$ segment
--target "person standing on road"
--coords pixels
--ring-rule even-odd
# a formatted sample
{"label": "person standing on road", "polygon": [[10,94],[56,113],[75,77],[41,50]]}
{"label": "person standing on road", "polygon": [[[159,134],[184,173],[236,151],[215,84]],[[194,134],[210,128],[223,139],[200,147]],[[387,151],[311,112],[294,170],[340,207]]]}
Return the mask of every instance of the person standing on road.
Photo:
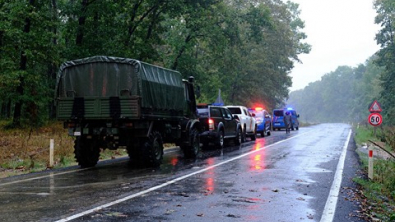
{"label": "person standing on road", "polygon": [[285,114],[284,119],[283,117],[284,121],[284,124],[286,129],[286,133],[290,133],[291,126],[292,116],[291,118],[291,114],[288,110]]}

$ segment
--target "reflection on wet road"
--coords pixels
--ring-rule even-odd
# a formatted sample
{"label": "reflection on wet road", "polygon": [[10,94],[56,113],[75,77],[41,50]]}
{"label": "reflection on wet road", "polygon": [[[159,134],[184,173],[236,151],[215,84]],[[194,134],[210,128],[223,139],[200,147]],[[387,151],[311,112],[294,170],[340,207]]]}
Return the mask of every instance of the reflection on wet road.
{"label": "reflection on wet road", "polygon": [[114,161],[100,163],[95,168],[83,170],[72,168],[61,171],[46,172],[0,180],[0,207],[1,221],[47,221],[75,219],[77,221],[109,221],[114,220],[137,221],[232,221],[237,218],[243,221],[274,221],[319,220],[326,201],[343,144],[349,131],[349,126],[344,124],[328,124],[304,128],[287,135],[282,131],[274,131],[271,136],[244,143],[240,146],[229,145],[221,150],[205,150],[197,160],[184,159],[182,153],[177,149],[168,150],[165,154],[163,163],[159,169],[140,169],[129,166],[126,158]]}

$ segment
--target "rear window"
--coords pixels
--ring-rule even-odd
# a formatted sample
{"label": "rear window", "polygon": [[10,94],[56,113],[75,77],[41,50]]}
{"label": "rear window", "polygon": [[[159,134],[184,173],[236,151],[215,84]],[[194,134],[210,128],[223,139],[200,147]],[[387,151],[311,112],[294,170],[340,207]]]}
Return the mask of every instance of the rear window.
{"label": "rear window", "polygon": [[219,108],[210,108],[210,116],[213,117],[222,117],[222,116],[221,112]]}
{"label": "rear window", "polygon": [[261,112],[257,111],[259,112],[252,110],[250,112],[255,114],[255,117],[263,117],[263,112]]}
{"label": "rear window", "polygon": [[239,108],[232,108],[228,107],[228,108],[231,112],[233,114],[241,114],[241,109]]}
{"label": "rear window", "polygon": [[208,117],[209,115],[209,113],[208,108],[199,108],[197,109],[198,113],[198,116],[201,117]]}
{"label": "rear window", "polygon": [[283,110],[275,110],[274,112],[274,116],[283,116],[283,112],[284,114]]}

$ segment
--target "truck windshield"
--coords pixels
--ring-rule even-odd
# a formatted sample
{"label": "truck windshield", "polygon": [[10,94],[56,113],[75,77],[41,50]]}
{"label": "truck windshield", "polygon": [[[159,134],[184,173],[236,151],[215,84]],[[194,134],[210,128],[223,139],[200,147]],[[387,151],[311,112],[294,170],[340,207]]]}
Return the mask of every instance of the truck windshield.
{"label": "truck windshield", "polygon": [[283,116],[283,112],[284,114],[283,110],[275,110],[274,112],[274,116]]}
{"label": "truck windshield", "polygon": [[241,109],[239,108],[234,108],[228,107],[228,108],[231,112],[233,114],[241,114]]}

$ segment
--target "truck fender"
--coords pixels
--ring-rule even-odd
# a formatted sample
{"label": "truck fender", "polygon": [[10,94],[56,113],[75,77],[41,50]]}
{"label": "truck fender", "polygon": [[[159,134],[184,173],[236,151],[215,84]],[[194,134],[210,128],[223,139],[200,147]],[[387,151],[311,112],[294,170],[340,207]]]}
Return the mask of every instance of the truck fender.
{"label": "truck fender", "polygon": [[201,133],[202,129],[200,121],[196,119],[192,119],[194,120],[190,120],[187,124],[186,130],[187,129],[189,131],[194,128],[197,128]]}
{"label": "truck fender", "polygon": [[224,131],[225,128],[223,123],[221,121],[218,125],[217,132],[219,133],[222,128]]}
{"label": "truck fender", "polygon": [[240,123],[239,124],[238,122],[237,127],[236,129],[240,128],[240,130],[244,130],[243,129]]}
{"label": "truck fender", "polygon": [[196,119],[191,119],[193,120],[189,120],[187,124],[185,130],[186,128],[186,135],[188,135],[188,136],[187,140],[184,141],[188,141],[188,144],[191,145],[193,143],[192,138],[190,135],[192,129],[196,128],[198,130],[199,134],[199,136],[202,131],[202,127],[200,121]]}

